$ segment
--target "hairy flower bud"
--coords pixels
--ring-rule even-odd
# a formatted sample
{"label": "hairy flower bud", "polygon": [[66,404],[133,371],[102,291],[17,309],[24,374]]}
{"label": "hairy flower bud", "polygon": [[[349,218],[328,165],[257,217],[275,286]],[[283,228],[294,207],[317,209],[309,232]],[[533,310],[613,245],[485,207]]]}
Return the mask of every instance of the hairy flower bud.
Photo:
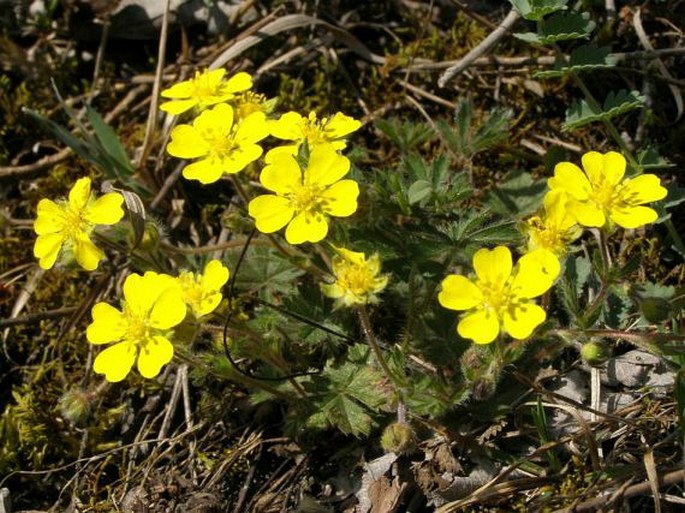
{"label": "hairy flower bud", "polygon": [[592,366],[600,366],[606,362],[611,356],[611,350],[606,344],[598,341],[589,341],[582,345],[580,353],[585,362]]}
{"label": "hairy flower bud", "polygon": [[386,427],[381,437],[381,447],[387,452],[393,452],[398,454],[402,454],[410,452],[415,448],[415,434],[410,425],[405,422],[394,422]]}

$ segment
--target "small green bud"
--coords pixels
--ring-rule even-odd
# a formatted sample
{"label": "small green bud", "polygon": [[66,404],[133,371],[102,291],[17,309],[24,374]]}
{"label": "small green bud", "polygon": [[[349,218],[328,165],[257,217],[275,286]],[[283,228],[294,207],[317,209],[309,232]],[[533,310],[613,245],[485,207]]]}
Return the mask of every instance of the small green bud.
{"label": "small green bud", "polygon": [[160,229],[156,222],[148,220],[145,224],[143,233],[141,239],[139,243],[139,249],[146,251],[153,251],[157,249],[159,244],[160,236]]}
{"label": "small green bud", "polygon": [[381,447],[387,452],[393,452],[398,454],[402,454],[410,452],[415,448],[415,435],[413,430],[410,425],[405,422],[394,422],[386,427],[381,437]]}
{"label": "small green bud", "polygon": [[589,341],[582,345],[580,352],[582,357],[585,362],[592,366],[599,366],[605,363],[611,356],[611,352],[608,346],[604,343],[596,341]]}

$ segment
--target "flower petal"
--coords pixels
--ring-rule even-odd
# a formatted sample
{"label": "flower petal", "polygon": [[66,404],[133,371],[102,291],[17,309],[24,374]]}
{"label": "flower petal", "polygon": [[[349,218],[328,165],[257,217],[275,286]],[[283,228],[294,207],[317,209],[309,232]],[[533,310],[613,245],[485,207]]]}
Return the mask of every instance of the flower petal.
{"label": "flower petal", "polygon": [[297,144],[279,146],[271,149],[265,154],[264,160],[266,164],[272,164],[277,156],[282,155],[288,155],[293,157],[297,156],[299,149],[299,143],[295,143]]}
{"label": "flower petal", "polygon": [[200,157],[206,155],[209,151],[209,145],[203,137],[198,129],[193,126],[185,124],[182,124],[175,127],[171,133],[171,140],[166,147],[166,151],[171,155],[178,158],[188,159]]}
{"label": "flower petal", "polygon": [[136,344],[124,341],[116,344],[105,349],[96,356],[93,366],[94,372],[105,375],[105,379],[110,382],[120,382],[128,375],[134,363],[137,350]]}
{"label": "flower petal", "polygon": [[72,188],[69,193],[69,204],[71,209],[75,211],[81,211],[85,209],[91,194],[91,180],[87,176],[82,178],[78,179]]}
{"label": "flower petal", "polygon": [[202,277],[202,287],[206,290],[218,290],[225,285],[228,280],[230,274],[228,268],[225,267],[220,260],[213,259],[206,264]]}
{"label": "flower petal", "polygon": [[161,330],[165,330],[175,326],[182,322],[186,315],[186,305],[183,299],[181,291],[178,287],[174,286],[170,287],[167,284],[167,288],[162,292],[154,303],[149,315],[149,320],[150,326]]}
{"label": "flower petal", "polygon": [[326,134],[329,139],[335,139],[343,137],[357,130],[361,127],[361,122],[338,111],[325,125],[325,130]]}
{"label": "flower petal", "polygon": [[304,138],[303,127],[306,119],[298,113],[291,111],[284,114],[278,119],[269,123],[269,128],[271,135],[279,139],[296,141]]}
{"label": "flower petal", "polygon": [[500,329],[499,320],[494,312],[488,309],[479,309],[471,313],[467,313],[458,324],[457,331],[461,337],[473,340],[476,344],[487,344],[493,342],[499,333]]}
{"label": "flower petal", "polygon": [[173,115],[179,115],[187,111],[197,105],[198,103],[197,99],[193,98],[188,99],[178,100],[173,100],[162,103],[159,108],[163,111]]}
{"label": "flower petal", "polygon": [[473,257],[473,266],[479,282],[487,283],[489,285],[496,288],[502,288],[510,277],[513,265],[511,251],[505,246],[499,246],[490,251],[486,248],[478,250]]}
{"label": "flower petal", "polygon": [[307,169],[304,174],[304,183],[308,184],[326,186],[335,183],[348,173],[350,168],[350,161],[341,155],[329,144],[322,144],[314,147],[311,151]]}
{"label": "flower petal", "polygon": [[302,185],[302,172],[295,158],[288,154],[282,153],[274,156],[270,164],[264,167],[260,175],[260,182],[268,189],[281,195],[286,195]]}
{"label": "flower petal", "polygon": [[33,252],[35,257],[39,259],[39,266],[43,269],[50,269],[54,266],[60,250],[65,240],[65,235],[58,233],[56,234],[47,234],[38,236],[34,244]]}
{"label": "flower petal", "polygon": [[140,350],[137,363],[138,370],[142,376],[149,379],[156,377],[159,373],[162,367],[172,360],[174,352],[173,344],[167,339],[161,336],[155,336],[148,339],[144,345]]}
{"label": "flower petal", "polygon": [[[153,287],[150,278],[146,279],[142,276],[133,272],[125,280],[122,288],[124,300],[126,304],[126,309],[134,313],[135,315],[147,317],[153,305],[161,291]],[[149,272],[145,276],[153,273]]]}
{"label": "flower petal", "polygon": [[317,213],[301,212],[295,216],[289,224],[286,230],[285,235],[287,242],[291,244],[300,244],[306,242],[317,242],[325,238],[328,232],[328,225],[324,216]]}
{"label": "flower petal", "polygon": [[99,263],[105,256],[104,252],[93,243],[87,235],[83,234],[80,234],[73,239],[73,250],[75,258],[79,265],[88,271],[92,271],[96,269]]}
{"label": "flower petal", "polygon": [[40,200],[37,206],[37,217],[34,223],[34,231],[39,235],[61,232],[65,228],[64,208],[51,200],[45,198]]}
{"label": "flower petal", "polygon": [[581,159],[583,167],[592,185],[596,187],[602,184],[606,184],[603,186],[615,186],[619,184],[625,174],[626,164],[625,158],[620,154],[616,152],[610,152],[603,154],[593,151],[584,154]]}
{"label": "flower petal", "polygon": [[168,88],[163,90],[160,94],[163,98],[178,99],[187,98],[191,96],[193,92],[193,88],[192,79],[177,83]]}
{"label": "flower petal", "polygon": [[224,172],[224,169],[222,160],[214,158],[205,158],[192,163],[184,167],[182,174],[187,179],[199,180],[202,184],[208,184],[213,183],[220,179]]}
{"label": "flower petal", "polygon": [[533,303],[526,302],[524,303],[519,303],[506,311],[503,316],[503,326],[505,331],[515,339],[524,339],[529,337],[537,326],[544,322],[546,315],[545,311],[539,306]]}
{"label": "flower petal", "polygon": [[438,296],[438,301],[443,307],[454,310],[467,310],[481,304],[483,300],[483,296],[481,290],[472,282],[464,276],[452,274],[446,277],[441,284],[442,288]]}
{"label": "flower petal", "polygon": [[597,206],[594,202],[586,201],[578,201],[572,200],[567,205],[568,210],[576,219],[580,225],[588,227],[599,227],[604,226],[606,219],[603,210]]}
{"label": "flower petal", "polygon": [[258,230],[263,233],[272,233],[279,230],[291,220],[294,214],[294,210],[287,199],[279,196],[266,194],[258,196],[249,202],[248,209],[249,215],[255,219],[255,223]]}
{"label": "flower petal", "polygon": [[634,207],[628,207],[612,209],[610,213],[610,218],[613,222],[622,227],[628,229],[633,229],[647,224],[652,223],[658,219],[658,215],[656,211],[648,207],[642,206],[638,206]]}
{"label": "flower petal", "polygon": [[352,215],[357,209],[358,205],[357,200],[359,193],[359,185],[353,180],[342,180],[329,187],[321,193],[321,197],[324,201],[322,206],[325,213],[337,217],[346,217]]}
{"label": "flower petal", "polygon": [[269,135],[269,130],[264,113],[258,111],[249,115],[240,122],[236,131],[235,140],[237,144],[255,143],[265,138]]}
{"label": "flower petal", "polygon": [[660,200],[666,197],[667,193],[667,189],[662,186],[660,180],[656,175],[650,174],[644,174],[626,181],[620,191],[621,200],[630,205],[634,206],[646,203]]}
{"label": "flower petal", "polygon": [[227,92],[233,93],[240,92],[248,90],[252,87],[253,83],[251,75],[246,72],[239,72],[228,79],[223,89]]}
{"label": "flower petal", "polygon": [[548,185],[551,190],[558,189],[564,189],[575,198],[579,200],[583,200],[588,199],[592,190],[590,183],[585,175],[579,167],[569,162],[560,162],[555,166],[553,178],[548,179]]}
{"label": "flower petal", "polygon": [[511,290],[517,297],[528,298],[536,297],[547,291],[552,285],[559,274],[561,268],[559,260],[550,250],[540,248],[527,253],[518,260],[515,274],[510,285]]}
{"label": "flower petal", "polygon": [[93,306],[91,313],[93,321],[87,328],[86,333],[86,337],[89,343],[94,344],[102,344],[121,340],[125,335],[128,324],[123,314],[116,308],[104,302],[100,302]]}
{"label": "flower petal", "polygon": [[122,207],[124,199],[120,193],[112,192],[104,195],[96,200],[86,209],[84,217],[89,222],[93,224],[99,224],[110,225],[115,224],[120,221],[124,214]]}
{"label": "flower petal", "polygon": [[258,144],[247,144],[247,143],[234,149],[225,157],[221,159],[221,165],[220,167],[223,173],[232,174],[237,173],[245,168],[249,164],[259,158],[263,152],[263,149]]}
{"label": "flower petal", "polygon": [[228,137],[233,126],[234,118],[234,110],[229,104],[221,103],[212,108],[204,111],[193,121],[192,126],[197,129],[200,133],[223,134]]}

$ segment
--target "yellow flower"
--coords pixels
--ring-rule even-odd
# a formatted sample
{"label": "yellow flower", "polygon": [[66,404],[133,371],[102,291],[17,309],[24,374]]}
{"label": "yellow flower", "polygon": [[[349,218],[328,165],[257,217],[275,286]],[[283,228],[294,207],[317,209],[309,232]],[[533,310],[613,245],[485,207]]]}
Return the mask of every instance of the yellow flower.
{"label": "yellow flower", "polygon": [[357,182],[348,179],[340,180],[349,172],[350,164],[348,159],[338,154],[331,145],[318,145],[311,150],[308,164],[305,170],[301,169],[295,157],[288,154],[282,154],[275,157],[271,163],[264,168],[259,178],[265,188],[276,193],[257,196],[248,205],[249,214],[255,219],[257,229],[263,233],[273,233],[288,224],[285,234],[286,240],[291,244],[299,244],[307,241],[314,242],[320,241],[327,235],[328,229],[327,216],[346,217],[356,212],[359,189]]}
{"label": "yellow flower", "polygon": [[202,110],[213,105],[231,100],[236,94],[250,89],[252,85],[252,78],[247,72],[239,72],[228,80],[224,81],[225,69],[196,71],[195,76],[191,79],[176,84],[160,93],[162,97],[172,99],[160,105],[160,109],[176,116],[194,107]]}
{"label": "yellow flower", "polygon": [[336,306],[350,306],[358,304],[374,303],[378,301],[377,296],[386,286],[388,282],[388,275],[379,275],[381,263],[378,254],[374,254],[368,260],[363,252],[356,252],[343,248],[335,248],[337,254],[333,257],[332,268],[336,279],[334,283],[320,285],[325,296],[336,299]]}
{"label": "yellow flower", "polygon": [[229,174],[237,173],[262,155],[262,148],[256,143],[268,136],[264,112],[254,112],[238,123],[234,123],[234,109],[226,104],[219,104],[213,108],[205,111],[196,118],[191,125],[180,124],[171,131],[171,140],[167,147],[167,152],[173,156],[186,159],[200,158],[183,169],[183,176],[188,179],[195,179],[204,184],[216,182],[224,173]]}
{"label": "yellow flower", "polygon": [[93,368],[96,373],[104,374],[107,381],[118,382],[126,377],[136,361],[138,370],[143,377],[152,378],[158,375],[162,367],[171,361],[175,350],[169,339],[170,334],[169,330],[182,322],[186,314],[186,307],[176,280],[170,276],[147,271],[143,276],[136,274],[129,275],[124,282],[123,291],[122,311],[104,302],[97,303],[92,309],[93,322],[88,326],[86,334],[88,342],[99,345],[112,342],[115,344],[101,351],[95,359]]}
{"label": "yellow flower", "polygon": [[530,217],[523,227],[523,232],[529,236],[528,247],[530,251],[540,248],[546,249],[558,256],[564,255],[567,250],[567,246],[579,237],[582,233],[582,229],[578,225],[574,215],[568,209],[569,196],[564,190],[552,190],[545,195],[544,202],[544,214]]}
{"label": "yellow flower", "polygon": [[37,217],[34,223],[34,230],[38,236],[34,246],[34,256],[38,258],[40,267],[47,270],[53,267],[62,248],[72,253],[80,266],[89,271],[95,270],[105,253],[91,242],[90,236],[96,225],[111,225],[117,223],[125,215],[122,209],[123,197],[120,193],[107,193],[96,200],[91,191],[91,178],[79,178],[69,192],[68,201],[63,200],[56,203],[48,199],[42,199],[37,205]]}
{"label": "yellow flower", "polygon": [[186,304],[191,310],[197,319],[214,311],[222,299],[221,289],[227,281],[229,277],[229,270],[218,260],[212,260],[205,265],[204,274],[197,274],[190,272],[182,272],[177,279],[182,292],[182,297]]}
{"label": "yellow flower", "polygon": [[237,120],[240,120],[245,118],[254,112],[262,112],[266,115],[271,114],[275,107],[277,99],[267,99],[265,95],[259,93],[255,93],[251,91],[246,91],[236,96],[232,102],[234,106]]}
{"label": "yellow flower", "polygon": [[551,190],[564,190],[573,198],[567,207],[581,225],[589,227],[603,227],[609,222],[625,228],[636,228],[655,221],[658,217],[657,212],[643,204],[663,199],[668,191],[661,186],[659,178],[652,174],[644,174],[631,179],[623,179],[626,167],[626,160],[621,154],[614,152],[603,154],[592,151],[583,155],[582,162],[584,172],[577,166],[569,162],[562,162],[556,165],[553,178],[548,179],[548,184]]}
{"label": "yellow flower", "polygon": [[492,343],[501,331],[505,331],[515,339],[524,339],[530,336],[535,328],[545,320],[546,312],[530,300],[541,295],[551,287],[560,270],[559,261],[554,254],[544,249],[539,249],[526,254],[518,260],[517,267],[513,268],[511,252],[506,246],[499,246],[492,250],[482,249],[476,252],[473,259],[473,264],[476,275],[475,282],[461,275],[450,275],[442,281],[442,289],[438,296],[438,300],[443,307],[455,310],[469,310],[459,321],[457,331],[461,337],[470,339],[479,344]]}
{"label": "yellow flower", "polygon": [[284,153],[293,155],[297,154],[299,146],[306,140],[310,149],[315,146],[323,144],[329,144],[337,150],[345,149],[346,145],[344,137],[359,129],[361,125],[360,121],[339,112],[330,119],[326,118],[318,119],[314,111],[306,118],[293,111],[284,114],[277,120],[270,122],[270,134],[279,139],[291,141],[295,143],[278,147],[269,151],[265,158],[269,164],[275,155]]}

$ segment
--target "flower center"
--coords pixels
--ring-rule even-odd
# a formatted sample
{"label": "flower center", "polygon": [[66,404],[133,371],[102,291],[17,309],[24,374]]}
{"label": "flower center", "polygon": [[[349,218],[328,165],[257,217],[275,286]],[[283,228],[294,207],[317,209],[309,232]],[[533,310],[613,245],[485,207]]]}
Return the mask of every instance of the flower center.
{"label": "flower center", "polygon": [[202,101],[210,100],[219,94],[219,87],[220,83],[210,79],[209,74],[197,74],[192,83],[193,97],[194,97]]}
{"label": "flower center", "polygon": [[196,280],[193,273],[187,272],[188,273],[183,273],[177,278],[182,290],[185,302],[191,305],[201,305],[204,295],[204,288]]}
{"label": "flower center", "polygon": [[517,299],[516,295],[511,290],[507,283],[503,286],[493,283],[480,281],[478,286],[483,295],[483,304],[485,309],[495,312],[500,319],[505,311],[516,303]]}
{"label": "flower center", "polygon": [[555,251],[564,247],[564,237],[566,232],[560,229],[556,226],[545,223],[539,216],[534,216],[528,220],[528,222],[531,238],[536,247],[546,248],[552,251]]}
{"label": "flower center", "polygon": [[128,328],[128,333],[125,339],[130,341],[139,346],[145,346],[147,341],[150,337],[150,331],[149,320],[145,317],[138,315],[130,311],[127,312]]}
{"label": "flower center", "polygon": [[228,133],[213,127],[203,130],[202,137],[208,142],[210,154],[220,159],[227,158],[238,146],[234,139],[235,132],[232,128]]}
{"label": "flower center", "polygon": [[358,266],[351,266],[343,271],[341,275],[338,277],[339,283],[343,288],[348,290],[353,294],[357,296],[362,296],[373,290],[374,286],[374,276],[367,268]]}
{"label": "flower center", "polygon": [[324,131],[322,127],[326,120],[318,121],[315,114],[311,113],[308,118],[309,119],[304,120],[301,126],[302,133],[310,146],[323,143],[327,141]]}
{"label": "flower center", "polygon": [[321,198],[322,189],[320,186],[303,184],[302,186],[298,187],[288,195],[291,205],[296,212],[308,212],[319,211],[325,202],[325,200]]}
{"label": "flower center", "polygon": [[601,182],[593,188],[592,198],[596,204],[605,210],[612,210],[620,201],[620,186],[616,187],[605,182]]}
{"label": "flower center", "polygon": [[237,100],[236,110],[236,114],[239,119],[243,119],[255,112],[259,112],[264,110],[264,104],[266,101],[266,97],[262,94],[247,91],[239,96]]}
{"label": "flower center", "polygon": [[69,238],[74,239],[83,234],[89,235],[92,229],[92,227],[88,221],[84,217],[85,210],[75,209],[71,208],[68,204],[64,211],[64,228],[66,233]]}

